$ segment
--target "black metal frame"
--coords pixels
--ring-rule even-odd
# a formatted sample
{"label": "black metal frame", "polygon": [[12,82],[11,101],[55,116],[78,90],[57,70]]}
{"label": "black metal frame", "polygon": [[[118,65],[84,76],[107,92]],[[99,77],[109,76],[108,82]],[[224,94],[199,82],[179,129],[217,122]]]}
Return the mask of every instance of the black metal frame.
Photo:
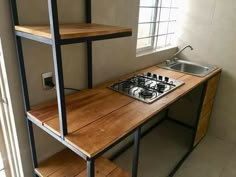
{"label": "black metal frame", "polygon": [[203,106],[205,96],[208,82],[207,81],[201,85],[203,85],[203,87],[201,92],[200,101],[200,102],[198,106],[197,117],[196,121],[195,122],[194,127],[192,127],[190,126],[175,120],[170,118],[168,119],[179,124],[186,127],[187,128],[189,128],[193,130],[193,134],[192,136],[190,145],[188,150],[178,163],[176,165],[173,169],[168,176],[169,177],[173,177],[178,170],[184,162],[194,149],[194,143],[196,135],[199,122],[202,108]]}
{"label": "black metal frame", "polygon": [[[19,36],[15,35],[15,41],[17,52],[18,63],[20,72],[21,80],[22,91],[24,99],[23,98],[24,103],[24,107],[25,111],[26,112],[30,110],[30,104],[28,91],[26,74],[25,69],[24,59],[22,46],[21,39]],[[32,160],[34,168],[37,168],[38,164],[37,161],[37,157],[35,145],[34,135],[32,122],[30,122],[27,118],[27,127],[29,135],[30,148],[32,156]],[[13,23],[13,27],[19,24],[16,0],[12,0],[10,1],[11,5],[12,19]],[[34,173],[35,177],[38,177],[38,175]]]}
{"label": "black metal frame", "polygon": [[[176,120],[168,116],[168,109],[167,107],[166,113],[163,119],[162,119],[148,129],[148,130],[141,134],[141,132],[137,132],[137,130],[136,129],[134,140],[130,142],[114,154],[113,155],[113,156],[109,159],[114,160],[121,155],[129,148],[133,145],[134,145],[134,153],[133,162],[132,177],[137,177],[137,172],[138,160],[139,154],[138,156],[139,148],[139,142],[141,138],[142,138],[149,133],[155,128],[157,127],[167,120],[182,126],[191,130],[193,130],[193,134],[192,136],[190,145],[188,150],[187,151],[177,163],[173,169],[169,174],[167,177],[173,177],[178,170],[191,153],[195,148],[194,143],[200,118],[201,112],[203,105],[207,87],[208,80],[202,84],[203,86],[201,93],[200,103],[199,104],[198,109],[197,118],[193,127],[182,122]],[[146,122],[144,123],[137,128],[140,129],[141,129],[142,126],[148,122]],[[175,102],[178,101],[177,99]],[[130,134],[126,135],[129,136]],[[151,118],[150,122],[152,120]],[[136,162],[135,160],[136,158]]]}
{"label": "black metal frame", "polygon": [[[90,41],[97,41],[111,39],[119,38],[124,37],[131,36],[132,34],[132,32],[119,32],[121,33],[108,34],[96,36],[84,37],[74,38],[64,39],[60,39],[59,44],[62,45],[67,45],[71,44],[84,43]],[[28,39],[39,42],[50,45],[52,45],[53,41],[49,38],[37,36],[28,33],[17,31],[16,30],[15,34],[20,37]]]}
{"label": "black metal frame", "polygon": [[60,39],[59,26],[58,17],[57,4],[57,0],[48,0],[49,17],[50,21],[51,32],[52,36],[53,44],[52,43],[53,56],[55,75],[56,87],[57,95],[58,109],[60,125],[61,137],[64,138],[64,137],[68,132],[67,128],[66,111],[65,97],[64,88],[63,69],[62,63],[61,48],[61,47],[59,43]]}
{"label": "black metal frame", "polygon": [[189,129],[195,130],[195,127],[192,126],[182,122],[170,117],[166,117],[166,119],[180,125],[185,127]]}
{"label": "black metal frame", "polygon": [[[66,39],[61,39],[59,31],[59,22],[58,15],[57,0],[48,0],[48,7],[50,23],[50,28],[52,36],[52,39],[38,36],[23,32],[17,31],[15,30],[15,26],[19,25],[17,6],[16,0],[10,0],[10,4],[13,24],[13,30],[15,34],[16,47],[22,86],[22,90],[24,99],[25,112],[30,111],[30,101],[28,93],[27,81],[25,69],[24,59],[21,38],[25,38],[47,44],[52,46],[55,75],[56,86],[58,107],[60,126],[60,131],[61,135],[59,136],[52,132],[48,129],[43,126],[32,118],[26,114],[28,128],[29,138],[32,157],[32,161],[35,169],[38,165],[37,156],[35,145],[35,141],[33,128],[33,124],[39,127],[63,144],[87,161],[87,167],[88,177],[95,177],[95,170],[94,165],[95,160],[98,156],[91,158],[64,140],[64,136],[68,133],[67,127],[65,98],[64,87],[63,69],[62,62],[61,45],[87,42],[87,57],[88,61],[87,66],[88,88],[93,88],[92,62],[92,41],[102,40],[131,36],[133,32],[124,32],[112,34],[97,36],[85,37]],[[85,0],[86,18],[86,22],[91,24],[92,20],[91,5],[91,0]],[[111,146],[104,150],[103,153],[111,148]],[[35,176],[38,177],[39,176],[35,170]]]}
{"label": "black metal frame", "polygon": [[[59,136],[48,129],[31,117],[26,115],[27,121],[30,144],[31,145],[32,161],[35,168],[38,166],[36,149],[35,146],[35,141],[33,128],[33,124],[39,127],[60,142],[73,151],[78,155],[87,161],[87,177],[95,177],[95,159],[103,154],[119,143],[132,134],[134,134],[134,140],[125,147],[126,149],[134,143],[133,166],[132,173],[132,177],[137,177],[138,173],[138,165],[140,142],[141,137],[165,120],[165,118],[152,127],[145,133],[141,136],[141,129],[143,125],[152,120],[152,119],[143,123],[97,154],[93,157],[89,157],[69,143],[64,140],[64,136],[68,133],[67,127],[65,98],[64,87],[63,71],[61,49],[61,45],[73,44],[74,43],[86,42],[87,46],[87,55],[88,61],[87,66],[88,88],[93,88],[92,60],[92,41],[131,36],[133,32],[126,32],[99,36],[79,38],[65,39],[60,38],[58,17],[57,0],[48,0],[48,7],[52,39],[36,36],[27,33],[16,31],[15,30],[14,26],[19,25],[16,0],[10,0],[11,6],[12,18],[16,44],[17,54],[22,86],[22,90],[24,98],[24,102],[25,112],[30,111],[30,102],[28,93],[27,82],[21,38],[25,38],[33,40],[47,44],[52,45],[56,84],[59,115],[60,125],[60,131],[61,135]],[[91,24],[92,20],[91,5],[91,0],[85,0],[86,18],[86,22]],[[173,174],[177,170],[184,160],[189,155],[193,148],[193,142],[188,152],[178,164],[171,174]],[[122,149],[111,158],[113,159],[125,151]],[[199,111],[200,111],[203,103],[203,99],[199,107]],[[203,92],[202,99],[204,98],[204,94],[206,87],[205,85]],[[197,128],[195,127],[195,132],[192,138],[194,138],[196,134]],[[199,119],[198,119],[195,126],[197,126]],[[38,175],[35,171],[35,176],[38,177]],[[200,113],[199,113],[198,117],[200,117]]]}
{"label": "black metal frame", "polygon": [[137,177],[138,175],[138,169],[139,157],[140,143],[141,131],[141,127],[139,128],[135,131],[134,138],[134,145],[133,158],[132,173],[132,177]]}
{"label": "black metal frame", "polygon": [[[93,76],[92,59],[92,42],[93,41],[89,40],[87,42],[87,70],[88,84],[88,88],[92,88],[93,86],[93,78],[92,74]],[[86,22],[88,23],[92,23],[92,13],[91,11],[92,7],[91,0],[86,0],[85,4],[86,14]]]}

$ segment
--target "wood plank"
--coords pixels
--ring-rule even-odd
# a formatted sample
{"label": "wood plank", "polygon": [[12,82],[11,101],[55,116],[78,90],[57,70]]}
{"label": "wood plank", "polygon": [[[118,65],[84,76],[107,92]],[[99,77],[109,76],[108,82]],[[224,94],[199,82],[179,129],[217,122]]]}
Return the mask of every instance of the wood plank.
{"label": "wood plank", "polygon": [[79,149],[89,156],[93,156],[101,151],[116,141],[123,136],[137,127],[162,110],[182,96],[190,90],[196,87],[200,83],[201,83],[203,79],[199,77],[190,76],[186,75],[180,78],[180,79],[187,83],[175,91],[171,93],[159,100],[151,104],[146,104],[139,101],[132,102],[126,106],[119,109],[119,110],[112,113],[81,129],[73,133],[66,136],[66,141],[72,144]]}
{"label": "wood plank", "polygon": [[214,104],[214,101],[216,100],[212,99],[207,102],[204,102],[201,113],[200,118],[200,119],[204,116],[209,112],[211,112]]}
{"label": "wood plank", "polygon": [[218,74],[212,78],[208,81],[206,93],[205,98],[205,100],[203,101],[207,102],[215,97],[218,86],[218,85],[220,78],[220,73]]}
{"label": "wood plank", "polygon": [[[68,149],[66,149],[54,155],[45,161],[39,164],[38,168],[34,169],[40,177],[87,177],[86,174],[87,172],[86,167],[86,161]],[[126,172],[121,169],[116,165],[109,160],[103,157],[101,157],[95,160],[95,167],[96,177],[105,177],[111,173],[117,173],[117,175],[122,174],[126,174]],[[116,169],[120,169],[117,172]],[[127,176],[122,176],[125,177]]]}
{"label": "wood plank", "polygon": [[200,116],[197,130],[195,138],[194,146],[200,142],[200,141],[205,135],[207,131],[208,126],[214,102],[214,100],[218,86],[218,85],[220,78],[220,73],[219,73],[208,81],[207,86],[207,87],[204,100],[203,105]]}
{"label": "wood plank", "polygon": [[[95,100],[108,96],[114,93],[113,91],[106,89],[97,89],[96,91],[94,90],[87,90],[79,92],[66,96],[66,108],[68,112],[72,111],[76,109],[79,109],[87,105]],[[54,98],[54,100],[35,106],[33,106],[29,112],[27,114],[32,117],[33,117],[43,123],[56,117],[58,117],[58,111],[57,102]]]}
{"label": "wood plank", "polygon": [[[117,168],[117,166],[107,159],[103,158],[98,158],[100,159],[96,160],[95,167],[95,177],[105,177]],[[87,172],[85,169],[83,172],[75,176],[76,177],[87,177]]]}
{"label": "wood plank", "polygon": [[107,177],[130,177],[130,174],[127,172],[118,167],[119,168],[117,168],[114,170],[109,174],[108,175]]}
{"label": "wood plank", "polygon": [[[85,160],[79,157],[78,155],[74,154],[72,158],[68,161],[65,161],[64,165],[56,171],[50,175],[48,176],[51,177],[73,177],[78,174],[85,170],[86,169],[86,165]],[[63,161],[64,161],[64,157],[63,159],[60,160]]]}
{"label": "wood plank", "polygon": [[[134,99],[113,91],[112,90],[113,94],[102,97],[98,99],[94,98],[94,100],[89,104],[84,106],[84,107],[76,109],[72,112],[68,113],[67,121],[68,123],[68,132],[71,133],[79,129],[108,114],[130,103],[135,100]],[[60,133],[58,115],[57,115],[53,118],[49,120],[45,120],[44,125],[55,133],[59,135]],[[180,77],[184,75],[185,74],[172,72],[171,73],[167,70],[156,67],[152,67],[154,68],[147,70],[151,72],[169,77]],[[143,69],[141,73],[145,72]],[[106,90],[108,89],[104,88],[102,89]],[[106,87],[108,86],[110,85],[106,85]],[[134,75],[133,73],[132,76]],[[99,86],[98,89],[100,88]],[[80,101],[79,99],[78,102]]]}
{"label": "wood plank", "polygon": [[[67,115],[68,133],[72,133],[77,130],[89,124],[106,115],[136,100],[133,100],[135,99],[126,96],[119,93],[113,92],[112,94],[107,96],[101,97],[98,98],[100,99],[95,99],[86,105],[80,108],[76,108],[69,112],[68,111]],[[57,134],[60,134],[60,129],[58,116],[48,121],[45,121],[44,125],[48,128],[50,129]],[[72,106],[75,107],[75,105]],[[78,102],[79,104],[79,99]]]}
{"label": "wood plank", "polygon": [[[106,35],[118,33],[128,32],[132,32],[132,29],[130,28],[118,27],[105,25],[99,24],[94,24],[80,23],[78,24],[64,24],[60,25],[60,33],[61,39],[79,38],[82,37],[90,37],[102,35]],[[42,37],[51,39],[52,38],[50,28],[48,25],[43,25],[39,26],[15,26],[15,30],[18,31],[23,32]]]}
{"label": "wood plank", "polygon": [[196,135],[195,137],[194,146],[196,146],[205,135],[207,131],[210,118],[211,112],[209,112],[199,120],[199,122]]}
{"label": "wood plank", "polygon": [[71,151],[67,149],[66,149],[62,151],[57,153],[45,161],[39,164],[41,165],[37,166],[39,167],[35,169],[38,174],[42,177],[44,177],[48,176],[52,174],[63,167],[66,163],[70,162],[71,159],[75,157],[74,153]]}

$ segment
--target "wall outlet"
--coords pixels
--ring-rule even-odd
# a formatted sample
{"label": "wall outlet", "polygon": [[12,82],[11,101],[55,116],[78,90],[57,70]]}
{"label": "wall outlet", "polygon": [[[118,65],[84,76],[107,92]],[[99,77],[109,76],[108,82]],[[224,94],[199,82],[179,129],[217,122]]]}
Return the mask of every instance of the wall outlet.
{"label": "wall outlet", "polygon": [[51,89],[55,87],[53,76],[53,73],[51,72],[46,72],[48,73],[43,73],[42,75],[42,79],[43,89]]}

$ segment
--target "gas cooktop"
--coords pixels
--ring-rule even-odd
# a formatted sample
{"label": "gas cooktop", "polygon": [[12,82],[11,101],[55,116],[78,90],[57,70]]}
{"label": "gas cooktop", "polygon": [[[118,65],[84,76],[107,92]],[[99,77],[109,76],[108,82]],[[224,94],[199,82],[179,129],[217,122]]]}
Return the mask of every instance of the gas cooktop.
{"label": "gas cooktop", "polygon": [[136,99],[142,101],[146,103],[152,103],[157,100],[163,96],[167,94],[184,84],[184,82],[179,80],[177,80],[167,77],[160,75],[154,74],[149,72],[147,73],[139,74],[125,80],[120,81],[117,83],[112,84],[109,88]]}

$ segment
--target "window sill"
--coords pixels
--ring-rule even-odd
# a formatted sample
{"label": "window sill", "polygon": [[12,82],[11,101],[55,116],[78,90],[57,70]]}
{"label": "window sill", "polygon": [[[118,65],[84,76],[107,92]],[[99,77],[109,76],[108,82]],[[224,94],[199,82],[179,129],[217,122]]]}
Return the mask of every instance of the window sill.
{"label": "window sill", "polygon": [[171,45],[173,46],[164,47],[166,48],[156,49],[152,49],[140,51],[137,52],[136,55],[137,58],[140,57],[151,54],[162,52],[167,50],[174,49],[176,48],[177,50],[177,46],[175,45]]}

